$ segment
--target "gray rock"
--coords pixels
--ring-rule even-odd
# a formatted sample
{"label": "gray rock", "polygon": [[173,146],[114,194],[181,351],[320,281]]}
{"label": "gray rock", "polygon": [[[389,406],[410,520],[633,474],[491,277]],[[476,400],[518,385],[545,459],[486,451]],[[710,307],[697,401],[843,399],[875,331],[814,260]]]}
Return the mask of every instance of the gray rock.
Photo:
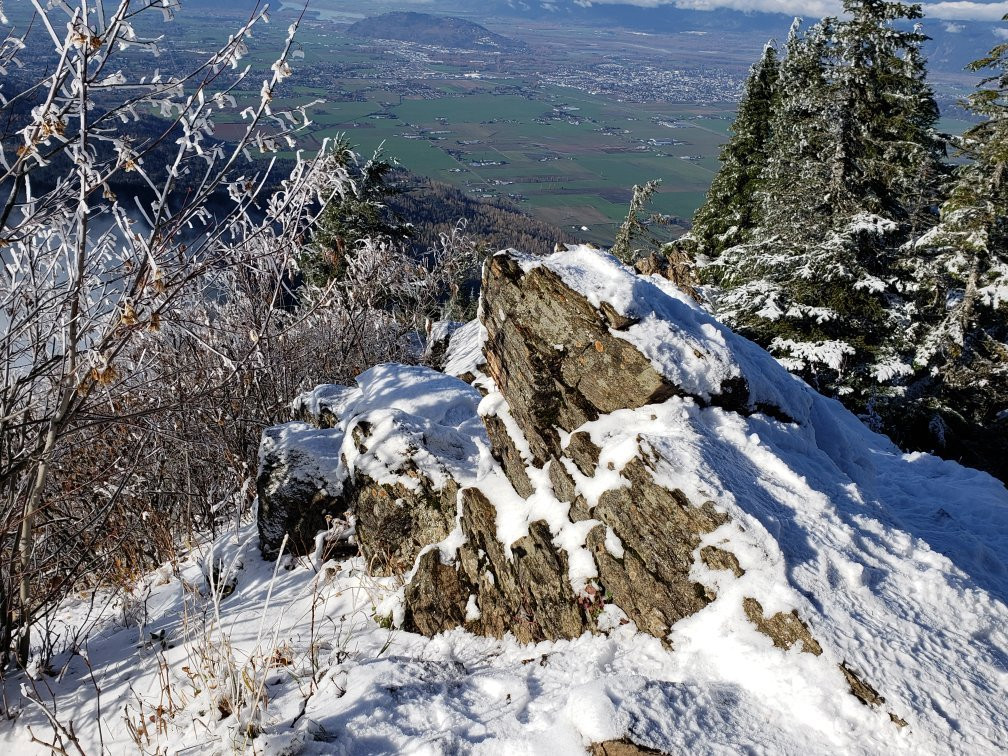
{"label": "gray rock", "polygon": [[294,413],[309,422],[294,422],[268,429],[261,440],[258,482],[260,547],[265,558],[275,558],[286,534],[288,552],[300,556],[311,552],[318,532],[326,529],[329,517],[353,516],[356,526],[356,541],[371,573],[378,575],[398,575],[411,569],[422,548],[445,539],[454,527],[460,481],[470,482],[475,473],[480,444],[489,445],[476,411],[481,394],[464,382],[424,367],[381,364],[360,376],[356,387],[322,385],[302,395],[291,405]]}
{"label": "gray rock", "polygon": [[410,488],[399,482],[392,484],[380,484],[363,476],[357,476],[347,498],[349,507],[356,517],[356,539],[368,570],[372,575],[387,576],[403,574],[412,568],[420,552],[425,546],[442,541],[452,530],[456,513],[458,486],[453,480],[437,490],[430,481],[421,475],[416,475],[419,488]]}
{"label": "gray rock", "polygon": [[258,509],[257,519],[261,552],[266,559],[277,559],[283,540],[287,536],[286,552],[297,556],[312,553],[317,532],[327,528],[327,517],[343,516],[347,506],[339,473],[339,450],[342,437],[300,422],[294,422],[267,429],[262,438],[259,451],[260,463],[257,479]]}

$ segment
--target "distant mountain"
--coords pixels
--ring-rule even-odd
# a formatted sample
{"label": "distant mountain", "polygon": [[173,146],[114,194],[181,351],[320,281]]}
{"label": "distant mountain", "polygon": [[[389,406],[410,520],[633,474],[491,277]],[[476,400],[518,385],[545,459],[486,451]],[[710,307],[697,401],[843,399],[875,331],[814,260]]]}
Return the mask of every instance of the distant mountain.
{"label": "distant mountain", "polygon": [[495,33],[476,23],[453,16],[442,16],[413,12],[392,12],[368,18],[353,24],[347,30],[348,34],[367,38],[400,40],[451,48],[495,48],[510,50],[522,48],[524,44]]}
{"label": "distant mountain", "polygon": [[[553,19],[562,24],[566,21],[660,33],[689,32],[706,32],[713,39],[726,33],[742,33],[765,39],[774,38],[783,43],[793,18],[791,14],[741,11],[727,8],[700,10],[676,7],[671,4],[653,5],[604,2],[585,3],[580,0],[486,0],[474,14],[487,18],[493,16],[517,16],[522,18]],[[922,23],[924,31],[933,39],[924,46],[930,66],[935,71],[961,71],[967,63],[983,55],[1000,40],[994,29],[1008,30],[1005,24],[986,21],[946,20],[926,15]],[[803,15],[807,24],[815,23],[819,17],[815,12]],[[459,0],[445,0],[445,7],[457,5]]]}
{"label": "distant mountain", "polygon": [[793,16],[785,14],[762,12],[746,12],[729,9],[696,10],[665,4],[659,6],[618,3],[580,2],[576,0],[489,0],[479,11],[488,16],[494,14],[543,19],[550,18],[565,19],[597,25],[660,33],[695,31],[722,32],[741,32],[770,36],[786,34]]}
{"label": "distant mountain", "polygon": [[[392,12],[365,19],[349,28],[363,37],[416,41],[448,47],[522,49],[524,44],[489,31],[480,23],[503,29],[512,19],[550,21],[560,26],[571,23],[655,33],[698,32],[707,34],[713,42],[729,34],[751,35],[758,47],[770,37],[784,42],[793,17],[789,14],[716,8],[698,10],[667,4],[654,5],[574,0],[471,0],[431,0],[425,5],[432,13]],[[1008,31],[1008,25],[988,21],[946,20],[927,15],[923,20],[924,31],[933,39],[924,48],[933,71],[956,72],[1000,42],[997,32]],[[256,0],[182,0],[185,10],[212,19],[238,14],[247,15],[256,5]],[[361,17],[363,5],[355,0],[313,0],[308,12],[338,11],[342,16]],[[379,0],[366,6],[375,13],[409,6],[407,0]],[[29,17],[30,4],[7,2],[7,15]],[[300,11],[301,3],[280,1],[279,5],[288,13]],[[819,19],[816,13],[805,14],[805,22],[810,24]]]}

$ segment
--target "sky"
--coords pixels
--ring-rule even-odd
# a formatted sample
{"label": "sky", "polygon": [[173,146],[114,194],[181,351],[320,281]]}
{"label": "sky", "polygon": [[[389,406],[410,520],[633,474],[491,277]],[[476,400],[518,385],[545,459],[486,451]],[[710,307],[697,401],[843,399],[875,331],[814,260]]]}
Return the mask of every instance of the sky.
{"label": "sky", "polygon": [[[773,12],[793,15],[818,16],[839,13],[843,3],[833,0],[608,0],[605,4],[619,4],[643,7],[658,7],[662,5],[673,5],[680,8],[699,10],[711,10],[719,8],[728,8],[737,10]],[[950,20],[965,20],[998,22],[1008,13],[1008,2],[981,2],[973,0],[951,0],[942,2],[923,3],[925,13],[928,17]],[[591,0],[575,0],[576,4],[588,7],[594,4]]]}

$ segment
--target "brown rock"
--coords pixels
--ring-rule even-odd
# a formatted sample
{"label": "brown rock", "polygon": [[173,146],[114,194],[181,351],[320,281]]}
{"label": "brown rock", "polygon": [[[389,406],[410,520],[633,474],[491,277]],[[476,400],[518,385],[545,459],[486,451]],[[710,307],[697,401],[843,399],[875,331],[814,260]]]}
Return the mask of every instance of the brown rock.
{"label": "brown rock", "polygon": [[493,415],[483,418],[491,444],[493,457],[501,466],[517,492],[521,497],[526,498],[533,493],[533,487],[526,471],[525,463],[507,430],[502,419]]}
{"label": "brown rock", "polygon": [[[462,526],[467,542],[460,550],[454,577],[426,557],[406,594],[408,626],[429,634],[457,626],[465,613],[459,605],[436,616],[444,601],[437,591],[465,602],[474,596],[482,617],[465,625],[475,631],[497,636],[511,630],[520,640],[571,638],[596,627],[595,620],[607,601],[617,604],[640,629],[664,640],[674,622],[697,612],[715,598],[712,591],[689,578],[700,539],[728,521],[710,502],[691,502],[680,492],[656,484],[648,460],[638,457],[620,471],[630,485],[605,492],[592,509],[577,493],[572,469],[590,478],[595,475],[601,452],[585,432],[573,433],[562,448],[560,431],[573,432],[583,424],[618,409],[635,408],[685,393],[657,372],[646,357],[630,343],[612,334],[634,323],[607,304],[597,309],[546,268],[536,267],[526,273],[514,257],[500,253],[485,265],[480,317],[486,330],[484,370],[505,398],[512,418],[531,450],[533,467],[548,468],[555,497],[569,504],[571,521],[598,520],[601,524],[590,531],[586,544],[597,565],[597,585],[585,587],[588,595],[576,596],[568,580],[566,552],[555,546],[545,523],[533,523],[527,536],[511,546],[512,560],[497,540],[494,505],[479,491],[462,491]],[[516,444],[500,417],[485,417],[494,456],[521,497],[531,496],[534,488]],[[727,381],[714,402],[742,406],[748,399],[744,380]],[[736,571],[741,569],[732,554],[707,548],[708,559]],[[606,543],[618,537],[623,553],[614,557]]]}
{"label": "brown rock", "polygon": [[[879,707],[885,704],[885,700],[876,689],[864,681],[846,662],[842,662],[839,666],[846,679],[852,694],[866,706]],[[890,720],[901,728],[908,726],[908,721],[889,711]]]}
{"label": "brown rock", "polygon": [[694,506],[678,491],[670,491],[654,483],[648,470],[641,460],[635,458],[621,472],[631,482],[630,486],[607,491],[592,512],[592,516],[607,525],[621,541],[624,553],[619,559],[610,555],[604,544],[604,528],[596,528],[589,536],[588,543],[598,566],[599,580],[614,602],[643,630],[662,639],[675,622],[700,610],[713,598],[704,587],[689,578],[694,552],[703,536],[727,521],[727,517],[715,511],[712,505]]}
{"label": "brown rock", "polygon": [[790,649],[796,642],[801,642],[803,651],[819,657],[822,653],[822,647],[813,637],[807,625],[801,620],[796,612],[784,613],[778,612],[769,618],[765,617],[763,608],[759,601],[747,597],[742,604],[748,619],[755,624],[758,630],[772,639],[775,646],[785,650]]}
{"label": "brown rock", "polygon": [[737,577],[741,577],[746,573],[741,567],[736,556],[715,546],[706,546],[701,549],[701,558],[708,567],[715,570],[724,570],[731,571]]}
{"label": "brown rock", "polygon": [[[406,590],[405,629],[432,635],[461,625],[478,634],[500,637],[509,632],[522,642],[576,637],[593,628],[593,622],[582,612],[569,581],[566,554],[553,546],[551,533],[543,521],[530,523],[529,534],[511,545],[509,560],[496,537],[496,508],[478,489],[465,489],[463,493],[462,527],[467,539],[459,551],[456,566],[443,566],[436,550],[424,555],[418,571]],[[477,620],[465,621],[469,596],[474,596],[480,616]]]}
{"label": "brown rock", "polygon": [[590,756],[647,756],[653,754],[662,754],[663,752],[636,744],[629,740],[624,739],[592,744],[589,752]]}
{"label": "brown rock", "polygon": [[515,258],[497,254],[485,264],[480,317],[489,334],[485,347],[486,371],[508,401],[512,415],[525,434],[538,467],[554,456],[561,456],[556,426],[569,431],[616,409],[639,407],[681,393],[652,367],[649,361],[631,344],[610,334],[602,313],[564,285],[558,276],[542,267],[525,274]]}

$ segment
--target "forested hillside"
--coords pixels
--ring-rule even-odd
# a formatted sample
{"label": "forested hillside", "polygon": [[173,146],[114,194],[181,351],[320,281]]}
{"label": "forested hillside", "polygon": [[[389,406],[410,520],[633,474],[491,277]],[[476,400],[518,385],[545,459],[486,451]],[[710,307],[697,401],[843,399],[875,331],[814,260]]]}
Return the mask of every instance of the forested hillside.
{"label": "forested hillside", "polygon": [[442,234],[447,233],[463,218],[468,232],[489,250],[497,250],[511,247],[542,255],[552,252],[556,244],[573,241],[573,237],[570,233],[535,218],[513,205],[498,199],[477,199],[452,186],[423,177],[406,174],[398,185],[401,192],[390,197],[388,201],[390,208],[401,217],[408,220],[413,226],[413,239],[420,250],[430,248]]}
{"label": "forested hillside", "polygon": [[921,16],[920,6],[864,0],[846,0],[846,16],[825,19],[804,29],[797,21],[782,49],[770,43],[751,72],[730,140],[721,156],[722,165],[685,245],[696,255],[717,316],[766,348],[820,391],[835,396],[907,448],[933,451],[1008,476],[1008,265],[1005,163],[1008,146],[1008,45],[1000,45],[971,66],[990,75],[965,104],[982,122],[959,139],[937,132],[938,113],[921,50],[926,38],[914,24]]}

